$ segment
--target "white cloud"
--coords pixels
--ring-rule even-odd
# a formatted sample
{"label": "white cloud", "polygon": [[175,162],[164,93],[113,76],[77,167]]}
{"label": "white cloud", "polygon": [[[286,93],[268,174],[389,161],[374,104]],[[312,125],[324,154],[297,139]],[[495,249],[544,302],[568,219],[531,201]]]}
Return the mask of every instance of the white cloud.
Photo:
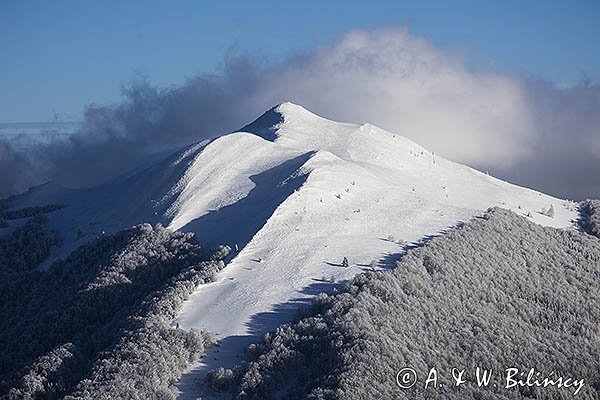
{"label": "white cloud", "polygon": [[287,98],[325,116],[344,121],[369,122],[408,137],[449,158],[464,162],[490,166],[504,166],[530,155],[530,145],[534,135],[531,111],[518,81],[509,77],[495,74],[470,72],[464,66],[462,60],[422,39],[413,36],[405,30],[360,31],[350,32],[333,44],[321,47],[314,52],[301,58],[288,61],[263,77],[264,96],[276,99]]}

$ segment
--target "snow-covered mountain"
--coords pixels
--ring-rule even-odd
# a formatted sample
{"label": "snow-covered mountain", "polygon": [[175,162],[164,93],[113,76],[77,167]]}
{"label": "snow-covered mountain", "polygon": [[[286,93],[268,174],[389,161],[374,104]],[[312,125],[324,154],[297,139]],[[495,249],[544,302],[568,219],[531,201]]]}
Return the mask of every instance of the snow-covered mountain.
{"label": "snow-covered mountain", "polygon": [[[293,316],[298,302],[366,269],[391,267],[398,256],[409,247],[471,218],[494,206],[510,209],[542,225],[569,228],[577,217],[575,204],[505,182],[471,168],[444,159],[407,139],[368,124],[358,125],[335,122],[320,117],[295,104],[284,103],[268,111],[255,121],[237,132],[192,145],[151,166],[95,188],[71,191],[50,183],[31,190],[15,199],[14,208],[58,202],[71,205],[51,214],[51,224],[65,239],[65,245],[55,256],[62,256],[90,238],[142,222],[161,223],[169,228],[194,232],[205,246],[228,244],[236,251],[217,282],[201,286],[185,304],[177,320],[182,328],[198,328],[215,332],[223,345],[207,359],[208,367],[199,366],[185,377],[179,388],[185,393],[193,377],[210,367],[232,364],[241,353],[245,345]],[[554,211],[553,218],[541,212],[551,205]],[[340,267],[344,256],[349,260],[349,268]]]}

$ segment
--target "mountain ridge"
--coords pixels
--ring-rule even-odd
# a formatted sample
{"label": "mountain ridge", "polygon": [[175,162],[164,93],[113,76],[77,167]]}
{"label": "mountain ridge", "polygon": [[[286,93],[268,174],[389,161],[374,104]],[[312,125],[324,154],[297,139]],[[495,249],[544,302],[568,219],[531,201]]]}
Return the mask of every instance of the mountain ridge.
{"label": "mountain ridge", "polygon": [[[15,208],[55,203],[71,205],[52,214],[51,224],[65,240],[65,245],[54,257],[62,257],[91,238],[143,222],[160,223],[170,228],[194,232],[204,238],[210,238],[209,245],[226,244],[240,247],[245,243],[236,243],[235,228],[226,229],[218,236],[204,231],[197,220],[244,200],[256,185],[252,177],[263,176],[261,191],[267,186],[274,192],[292,175],[306,174],[305,181],[293,190],[314,194],[320,203],[353,198],[359,179],[365,199],[370,197],[379,213],[392,213],[392,203],[379,207],[385,192],[391,192],[406,204],[418,204],[413,208],[436,209],[440,214],[458,212],[447,225],[451,226],[464,216],[472,216],[494,205],[516,210],[539,223],[557,227],[568,227],[576,216],[574,203],[557,199],[532,190],[515,186],[465,166],[444,159],[408,139],[368,124],[357,125],[330,121],[315,114],[296,104],[285,102],[271,108],[255,120],[238,131],[190,145],[153,164],[96,187],[81,189],[63,188],[54,183],[40,186],[12,199],[10,207]],[[256,203],[245,211],[249,214],[264,214],[273,204],[265,208]],[[555,218],[548,218],[540,213],[552,204],[556,211]],[[351,210],[353,219],[358,219],[360,209],[358,205]],[[332,210],[323,220],[335,220],[336,210]],[[278,197],[273,212],[288,198]],[[276,174],[269,178],[269,171],[281,171],[285,169],[285,175]],[[304,163],[293,163],[288,161],[304,156]],[[259,233],[260,222],[253,234]],[[439,225],[434,231],[445,228]]]}
{"label": "mountain ridge", "polygon": [[[320,291],[325,291],[363,271],[394,268],[395,260],[409,249],[496,206],[512,210],[541,225],[573,229],[578,216],[576,204],[508,183],[463,165],[445,159],[406,138],[368,124],[357,125],[330,121],[288,101],[272,108],[241,130],[188,146],[147,167],[96,187],[78,190],[61,188],[54,184],[39,187],[12,199],[9,207],[16,208],[53,203],[70,205],[48,214],[50,227],[59,232],[65,244],[40,268],[48,268],[53,259],[62,258],[91,239],[141,223],[162,224],[170,229],[194,233],[205,247],[228,245],[235,250],[215,282],[201,286],[184,304],[175,322],[183,328],[213,331],[221,344],[218,354],[212,353],[189,371],[179,385],[183,398],[194,393],[194,381],[210,369],[233,366],[246,346],[262,334],[292,319],[298,307]],[[277,307],[282,304],[296,304],[282,310]],[[348,268],[341,267],[343,258],[348,260]],[[555,210],[552,217],[545,211],[551,207]]]}

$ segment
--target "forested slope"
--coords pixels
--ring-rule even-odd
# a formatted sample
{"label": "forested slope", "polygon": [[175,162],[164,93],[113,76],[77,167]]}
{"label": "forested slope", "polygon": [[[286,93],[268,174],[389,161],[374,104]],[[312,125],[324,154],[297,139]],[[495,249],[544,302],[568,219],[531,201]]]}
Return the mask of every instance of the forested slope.
{"label": "forested slope", "polygon": [[[483,218],[475,219],[455,231],[435,239],[422,248],[409,252],[392,271],[358,274],[341,293],[320,296],[312,310],[294,324],[283,326],[265,337],[263,342],[249,349],[250,360],[231,370],[216,369],[208,379],[213,386],[237,399],[468,399],[573,398],[575,388],[537,387],[522,386],[507,388],[501,377],[508,368],[517,368],[526,374],[535,367],[535,377],[559,376],[585,380],[576,398],[597,399],[600,386],[600,240],[585,233],[542,227],[504,209],[492,209]],[[409,389],[401,389],[396,380],[398,372],[405,367],[414,368],[418,382]],[[474,383],[476,367],[492,369],[495,386],[479,387]],[[466,369],[465,377],[470,382],[453,388],[452,368]],[[439,386],[423,388],[432,367],[437,369]]]}
{"label": "forested slope", "polygon": [[[100,237],[81,247],[64,260],[56,262],[47,272],[37,271],[34,266],[47,256],[47,245],[37,246],[36,235],[45,243],[54,237],[36,217],[0,241],[0,349],[0,397],[8,399],[101,398],[144,399],[173,397],[169,387],[189,362],[200,357],[209,338],[204,333],[185,331],[169,325],[179,306],[198,284],[211,281],[224,264],[222,260],[228,253],[228,248],[220,248],[211,255],[199,246],[193,234],[185,234],[146,224],[122,231],[114,235]],[[14,245],[19,245],[18,251],[11,251]]]}

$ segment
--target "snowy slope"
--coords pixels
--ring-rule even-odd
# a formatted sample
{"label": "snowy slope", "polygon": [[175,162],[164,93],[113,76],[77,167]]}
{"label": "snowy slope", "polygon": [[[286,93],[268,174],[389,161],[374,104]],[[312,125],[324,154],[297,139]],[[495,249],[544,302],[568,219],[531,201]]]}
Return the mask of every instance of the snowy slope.
{"label": "snowy slope", "polygon": [[[201,286],[185,304],[177,320],[182,328],[199,328],[215,332],[222,343],[201,365],[195,366],[179,385],[183,398],[194,398],[199,395],[195,380],[211,368],[233,365],[248,343],[291,318],[299,305],[311,296],[374,265],[378,268],[388,268],[407,247],[469,219],[495,205],[530,215],[532,220],[543,225],[567,228],[577,218],[575,204],[507,183],[462,165],[441,158],[411,141],[368,124],[360,125],[345,124],[326,120],[292,103],[283,103],[238,132],[191,146],[154,165],[96,188],[72,191],[49,185],[35,189],[17,199],[15,207],[53,202],[72,204],[52,214],[52,224],[68,239],[59,256],[102,232],[112,232],[139,222],[163,223],[171,228],[194,232],[207,247],[223,243],[239,249],[216,283]],[[551,204],[556,212],[553,219],[538,212]],[[344,256],[350,261],[349,269],[339,266]]]}
{"label": "snowy slope", "polygon": [[[374,261],[378,268],[389,268],[404,248],[399,242],[411,244],[449,228],[482,212],[490,206],[497,205],[526,214],[530,212],[534,221],[548,226],[569,227],[576,216],[573,204],[504,182],[464,166],[442,159],[409,140],[367,124],[361,126],[332,122],[319,117],[294,104],[286,103],[267,113],[247,128],[265,139],[250,148],[258,154],[263,151],[269,155],[252,162],[253,167],[265,170],[263,165],[302,154],[311,156],[295,171],[289,170],[292,176],[301,176],[303,181],[291,195],[285,197],[264,224],[241,250],[226,268],[218,282],[201,287],[185,305],[178,319],[181,327],[206,329],[217,333],[222,345],[188,374],[179,385],[183,398],[196,398],[199,388],[194,382],[208,370],[220,366],[231,366],[240,356],[245,346],[263,333],[292,318],[297,307],[306,298],[330,287],[330,281],[340,281],[371,267]],[[198,185],[185,198],[188,203],[176,208],[172,227],[202,231],[202,226],[190,221],[206,210],[207,199],[215,200],[214,193],[203,193]],[[244,179],[222,192],[227,200],[232,194],[232,187],[237,187],[234,197],[243,196],[248,180]],[[241,177],[256,173],[257,169],[247,170],[248,160],[240,160]],[[552,219],[537,212],[552,205],[557,215]],[[343,257],[350,259],[350,268],[339,267]],[[267,129],[272,121],[278,121],[277,129]]]}

